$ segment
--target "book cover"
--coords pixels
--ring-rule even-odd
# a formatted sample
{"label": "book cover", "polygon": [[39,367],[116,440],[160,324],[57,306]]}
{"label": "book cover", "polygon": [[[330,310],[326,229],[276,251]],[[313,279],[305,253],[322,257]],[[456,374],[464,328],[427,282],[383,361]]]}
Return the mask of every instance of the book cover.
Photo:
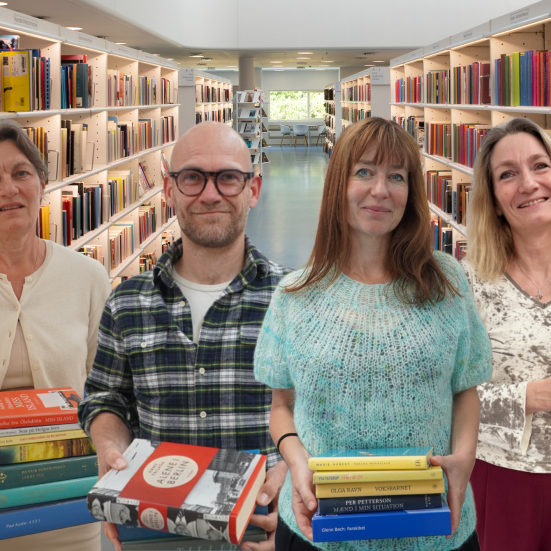
{"label": "book cover", "polygon": [[352,498],[322,498],[318,500],[318,509],[317,511],[319,515],[330,515],[360,513],[367,513],[388,511],[411,510],[434,508],[439,508],[443,505],[442,494],[425,494],[423,495],[408,495]]}
{"label": "book cover", "polygon": [[18,35],[0,35],[0,50],[4,51],[7,50],[14,50],[19,48],[19,44],[20,36]]}
{"label": "book cover", "polygon": [[393,481],[416,480],[438,480],[443,478],[443,472],[440,466],[431,466],[427,469],[419,470],[406,470],[370,471],[366,470],[362,471],[321,471],[314,473],[313,478],[314,484],[326,484],[349,483],[376,481]]}
{"label": "book cover", "polygon": [[0,511],[0,540],[74,526],[91,523],[97,521],[90,513],[87,507],[86,498],[73,499],[6,509]]}
{"label": "book cover", "polygon": [[431,465],[429,460],[432,455],[432,447],[415,447],[411,448],[392,448],[349,450],[330,450],[309,459],[308,466],[310,470],[318,470],[322,471],[335,470],[393,470],[426,469]]}
{"label": "book cover", "polygon": [[346,541],[368,539],[396,538],[451,535],[451,518],[450,511],[447,505],[443,504],[441,508],[406,511],[379,512],[373,513],[326,516],[315,514],[312,520],[313,536],[313,542]]}
{"label": "book cover", "polygon": [[71,457],[85,456],[95,454],[95,450],[91,441],[87,438],[80,438],[68,440],[53,441],[29,444],[20,444],[12,446],[0,447],[0,465],[5,465]]}
{"label": "book cover", "polygon": [[53,389],[33,389],[13,391],[4,391],[0,393],[0,429],[18,427],[43,425],[77,423],[77,413],[78,403],[82,400],[72,388],[55,388]]}
{"label": "book cover", "polygon": [[80,497],[85,497],[97,481],[97,475],[86,477],[38,484],[21,488],[4,489],[0,487],[0,509],[5,509],[27,505]]}
{"label": "book cover", "polygon": [[19,444],[34,443],[51,441],[72,439],[75,438],[83,438],[87,437],[86,433],[81,429],[64,431],[62,430],[55,432],[45,432],[21,435],[7,436],[0,435],[0,447],[9,446]]}
{"label": "book cover", "polygon": [[97,477],[98,469],[98,462],[96,454],[87,456],[74,457],[8,465],[0,466],[0,492],[14,488],[18,488],[51,482],[95,476]]}
{"label": "book cover", "polygon": [[226,540],[231,543],[239,543],[255,507],[257,494],[265,478],[265,456],[244,452],[164,442],[155,447],[147,440],[135,439],[124,453],[129,466],[121,471],[110,470],[92,490],[88,497],[89,508],[95,518],[118,524],[127,524],[204,539]]}
{"label": "book cover", "polygon": [[348,484],[323,484],[315,486],[316,497],[321,498],[356,496],[402,495],[425,494],[443,493],[445,490],[443,478],[438,480],[416,480],[381,482],[363,482]]}
{"label": "book cover", "polygon": [[32,111],[31,98],[31,91],[32,87],[31,74],[32,70],[29,66],[31,57],[29,50],[18,50],[16,51],[2,51],[0,55],[2,60],[2,79],[3,109],[6,111]]}

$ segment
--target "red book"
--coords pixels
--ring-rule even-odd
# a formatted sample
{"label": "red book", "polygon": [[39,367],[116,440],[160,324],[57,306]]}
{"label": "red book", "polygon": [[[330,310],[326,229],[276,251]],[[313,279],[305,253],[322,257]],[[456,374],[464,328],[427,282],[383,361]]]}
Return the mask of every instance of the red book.
{"label": "red book", "polygon": [[55,388],[53,389],[34,389],[0,392],[0,429],[15,427],[21,427],[59,424],[78,423],[77,414],[78,403],[82,400],[72,388]]}
{"label": "red book", "polygon": [[221,540],[236,544],[240,542],[255,507],[257,495],[265,479],[266,456],[239,451],[164,442],[155,447],[150,441],[136,438],[123,454],[129,465],[122,471],[110,470],[92,489],[88,496],[88,506],[92,515],[97,519],[118,524],[124,524],[204,539]]}
{"label": "red book", "polygon": [[83,54],[85,55],[61,55],[61,61],[63,62],[80,63],[86,63],[87,61],[87,55]]}

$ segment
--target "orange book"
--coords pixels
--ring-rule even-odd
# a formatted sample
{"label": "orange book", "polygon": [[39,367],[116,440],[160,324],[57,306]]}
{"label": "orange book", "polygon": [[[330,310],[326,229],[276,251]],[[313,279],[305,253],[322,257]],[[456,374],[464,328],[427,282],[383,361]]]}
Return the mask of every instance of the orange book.
{"label": "orange book", "polygon": [[0,392],[0,429],[20,427],[59,424],[78,423],[77,414],[78,403],[82,400],[73,388],[55,388],[53,389],[32,389]]}

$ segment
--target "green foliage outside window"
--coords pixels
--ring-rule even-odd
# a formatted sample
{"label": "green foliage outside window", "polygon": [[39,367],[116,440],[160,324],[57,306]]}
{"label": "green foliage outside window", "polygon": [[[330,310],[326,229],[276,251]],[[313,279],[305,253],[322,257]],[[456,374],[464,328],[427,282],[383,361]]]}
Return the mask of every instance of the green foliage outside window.
{"label": "green foliage outside window", "polygon": [[270,120],[304,120],[314,118],[325,118],[324,96],[323,92],[291,91],[270,91]]}

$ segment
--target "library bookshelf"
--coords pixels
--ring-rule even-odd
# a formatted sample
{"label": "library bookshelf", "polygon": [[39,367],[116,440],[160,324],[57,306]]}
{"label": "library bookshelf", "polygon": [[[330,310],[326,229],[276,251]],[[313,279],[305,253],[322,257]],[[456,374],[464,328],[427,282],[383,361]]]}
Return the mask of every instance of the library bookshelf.
{"label": "library bookshelf", "polygon": [[[529,86],[520,73],[512,70],[506,85],[508,91],[505,98],[499,91],[506,89],[504,76],[499,73],[502,62],[513,68],[513,53],[522,56],[529,51],[547,51],[551,49],[551,3],[544,1],[510,13],[394,59],[390,63],[391,112],[393,120],[402,125],[420,144],[427,180],[438,173],[447,181],[446,187],[437,183],[428,202],[440,234],[435,232],[438,247],[442,247],[443,230],[453,238],[447,243],[449,251],[460,259],[465,250],[468,220],[468,203],[472,182],[475,153],[488,129],[518,117],[529,118],[544,129],[551,130],[551,100],[543,98],[534,106],[529,93],[524,97],[524,106],[513,95],[513,89],[522,90],[520,82]],[[443,95],[435,95],[434,76],[437,72],[439,77],[439,88]],[[460,192],[464,204],[458,205]],[[549,85],[549,74],[541,77],[547,80]],[[438,151],[433,150],[435,145],[440,146]]]}
{"label": "library bookshelf", "polygon": [[264,107],[266,98],[262,90],[247,90],[236,92],[234,98],[234,128],[242,137],[250,151],[251,161],[254,170],[262,176],[263,172],[262,166],[270,162],[265,151],[266,147],[264,137],[267,133],[264,121],[267,117]]}
{"label": "library bookshelf", "polygon": [[[175,216],[164,206],[161,157],[168,159],[178,134],[177,63],[60,26],[4,8],[0,8],[0,35],[19,34],[19,49],[41,49],[40,55],[50,59],[50,109],[22,112],[0,111],[0,119],[12,118],[24,128],[42,129],[47,136],[49,178],[41,208],[44,218],[45,237],[87,255],[81,248],[96,249],[96,257],[105,267],[112,282],[138,273],[140,254],[160,252],[164,232],[179,232]],[[62,59],[64,55],[86,56],[86,62],[93,72],[89,90],[89,99],[87,108],[61,108]],[[101,188],[103,195],[93,223],[89,209],[87,226],[79,236],[72,235],[70,241],[63,237],[64,193],[75,194],[81,182],[84,187]],[[62,163],[67,144],[62,135],[62,121],[70,121],[72,125],[86,125],[86,143],[82,145],[83,163],[70,175],[62,179]],[[127,174],[135,193],[128,195],[133,201],[128,201],[114,213],[110,211],[110,173],[115,170]],[[128,235],[131,245],[111,263],[110,231],[118,224],[125,224],[131,228]],[[132,146],[115,152],[110,149],[109,118],[124,125]],[[126,78],[128,95],[110,105],[109,82],[117,71]],[[139,163],[147,166],[149,178],[147,188],[140,196]],[[140,210],[150,206],[147,231],[140,232]],[[116,122],[111,122],[111,143],[120,137]],[[138,104],[146,84],[148,91],[145,104]]]}
{"label": "library bookshelf", "polygon": [[180,68],[178,76],[178,83],[180,107],[179,126],[180,136],[195,125],[205,121],[214,121],[232,125],[232,86],[231,81],[193,68]]}
{"label": "library bookshelf", "polygon": [[341,81],[336,81],[338,82],[327,85],[324,90],[325,114],[325,142],[323,148],[324,152],[330,156],[336,142],[342,131],[342,115],[341,98],[342,90]]}

